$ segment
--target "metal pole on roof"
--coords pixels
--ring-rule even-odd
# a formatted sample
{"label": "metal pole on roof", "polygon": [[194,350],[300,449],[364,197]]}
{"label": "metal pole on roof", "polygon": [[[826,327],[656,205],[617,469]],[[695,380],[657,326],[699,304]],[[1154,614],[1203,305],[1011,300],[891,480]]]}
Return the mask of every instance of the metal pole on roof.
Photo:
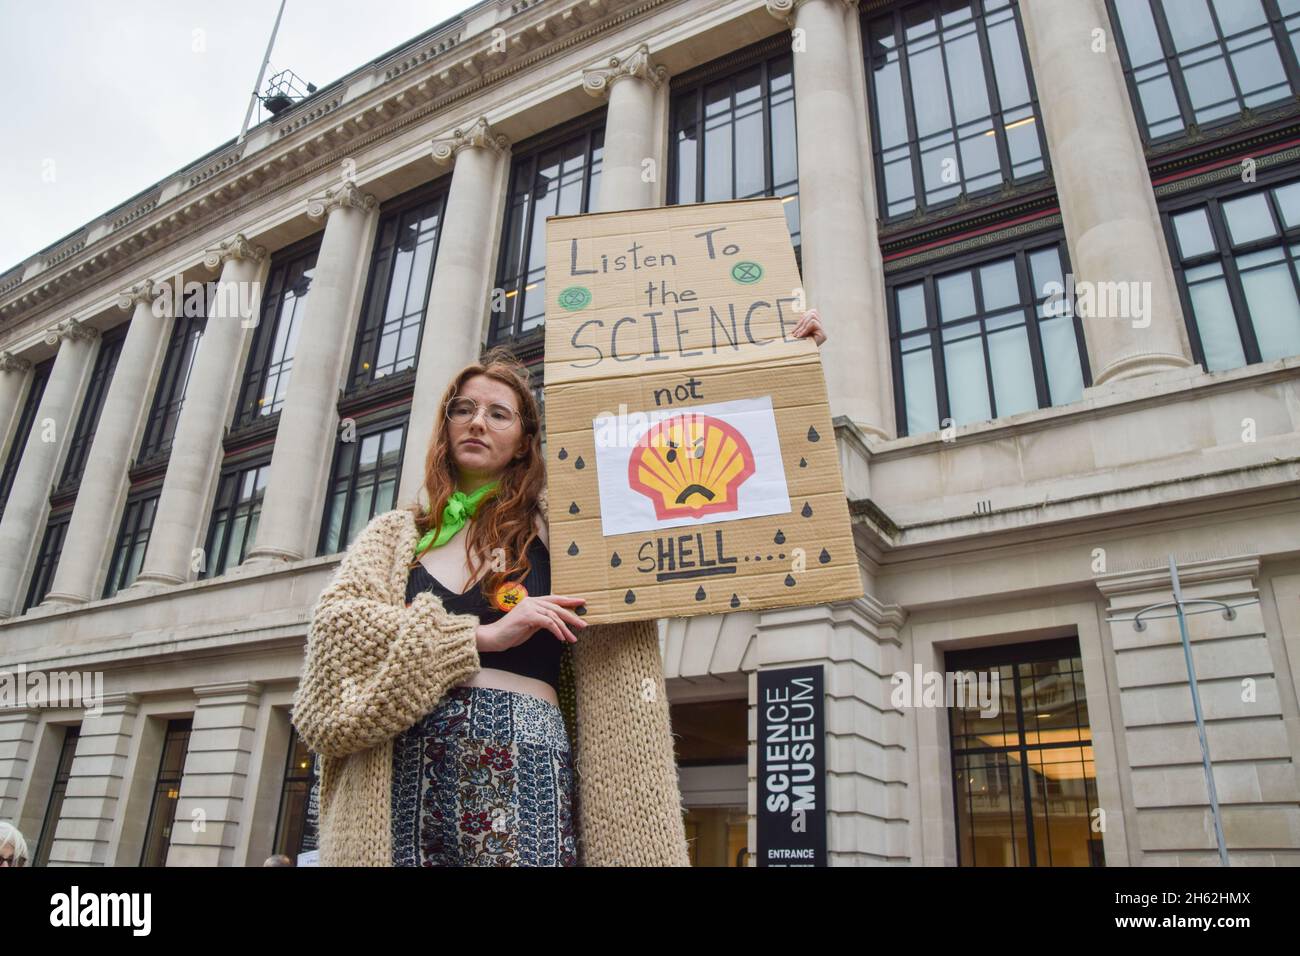
{"label": "metal pole on roof", "polygon": [[236,142],[241,144],[246,135],[265,74],[287,0],[281,0],[278,12],[255,85],[251,95],[241,131]]}
{"label": "metal pole on roof", "polygon": [[1217,600],[1201,599],[1187,601],[1183,597],[1176,559],[1172,553],[1168,557],[1173,602],[1152,605],[1139,610],[1132,621],[1136,631],[1144,631],[1147,625],[1141,620],[1143,613],[1173,606],[1178,621],[1192,701],[1194,718],[1202,756],[1202,761],[1220,864],[1226,867],[1230,865],[1208,743],[1186,618],[1188,604],[1206,604],[1222,608],[1226,620],[1233,620],[1236,615],[1233,607]]}
{"label": "metal pole on roof", "polygon": [[1221,811],[1219,805],[1196,676],[1193,661],[1178,570],[1175,558],[1171,553],[1169,560],[1172,589],[1188,675],[1195,719],[1202,755],[1203,766],[1221,866],[1230,866],[1222,822]]}

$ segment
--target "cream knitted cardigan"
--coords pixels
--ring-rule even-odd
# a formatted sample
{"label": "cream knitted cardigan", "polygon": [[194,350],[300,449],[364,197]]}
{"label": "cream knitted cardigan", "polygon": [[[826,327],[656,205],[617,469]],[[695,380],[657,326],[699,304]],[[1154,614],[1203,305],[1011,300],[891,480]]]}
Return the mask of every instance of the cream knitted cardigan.
{"label": "cream knitted cardigan", "polygon": [[[309,624],[304,670],[293,702],[292,723],[307,747],[320,756],[319,847],[321,865],[391,866],[390,802],[393,738],[423,718],[449,690],[481,668],[475,638],[478,617],[449,613],[437,597],[426,591],[405,606],[409,561],[418,541],[413,513],[402,508],[376,515],[349,546],[333,578],[318,598]],[[576,696],[576,750],[574,757],[579,862],[583,865],[689,866],[657,629],[653,620],[588,626],[571,648]],[[538,507],[546,520],[545,492]]]}

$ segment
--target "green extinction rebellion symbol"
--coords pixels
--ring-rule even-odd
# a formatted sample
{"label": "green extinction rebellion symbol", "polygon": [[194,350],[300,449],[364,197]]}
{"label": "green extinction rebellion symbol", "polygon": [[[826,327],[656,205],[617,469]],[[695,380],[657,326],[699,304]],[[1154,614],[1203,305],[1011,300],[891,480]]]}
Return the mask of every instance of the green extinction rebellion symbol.
{"label": "green extinction rebellion symbol", "polygon": [[569,311],[580,311],[592,302],[592,295],[589,289],[579,286],[573,286],[563,290],[559,295],[558,302],[561,307]]}
{"label": "green extinction rebellion symbol", "polygon": [[760,280],[763,275],[763,269],[759,264],[751,261],[742,261],[735,264],[730,272],[734,280],[744,284],[751,284]]}

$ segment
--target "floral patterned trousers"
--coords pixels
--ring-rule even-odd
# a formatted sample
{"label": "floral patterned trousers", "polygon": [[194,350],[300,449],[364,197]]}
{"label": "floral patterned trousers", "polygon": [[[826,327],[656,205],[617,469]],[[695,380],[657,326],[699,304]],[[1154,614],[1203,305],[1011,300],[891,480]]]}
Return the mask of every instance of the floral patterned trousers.
{"label": "floral patterned trousers", "polygon": [[391,808],[393,866],[574,866],[578,865],[572,801],[573,773],[569,742],[560,708],[542,698],[505,689],[454,686],[427,716],[394,739]]}

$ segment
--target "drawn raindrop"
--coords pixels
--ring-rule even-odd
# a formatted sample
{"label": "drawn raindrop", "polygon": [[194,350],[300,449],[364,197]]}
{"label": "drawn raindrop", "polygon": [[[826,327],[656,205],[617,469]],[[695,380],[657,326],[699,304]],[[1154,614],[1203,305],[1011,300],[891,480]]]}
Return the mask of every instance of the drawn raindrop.
{"label": "drawn raindrop", "polygon": [[706,593],[701,585],[695,593],[695,600],[699,601],[703,601],[706,597]]}
{"label": "drawn raindrop", "polygon": [[801,511],[801,515],[806,518],[812,516],[813,512],[809,503],[806,501]]}
{"label": "drawn raindrop", "polygon": [[785,585],[789,587],[793,587],[796,582],[791,574],[787,574],[784,580]]}
{"label": "drawn raindrop", "polygon": [[574,466],[576,469],[580,470],[585,468],[585,463],[582,457],[578,456],[575,461]]}
{"label": "drawn raindrop", "polygon": [[730,604],[731,608],[736,608],[740,606],[740,600],[734,592],[731,597]]}
{"label": "drawn raindrop", "polygon": [[612,555],[610,562],[610,566],[615,568],[620,566],[622,562],[621,558],[616,551]]}
{"label": "drawn raindrop", "polygon": [[578,616],[585,616],[587,612],[587,609],[585,605],[580,605],[575,609]]}
{"label": "drawn raindrop", "polygon": [[824,564],[829,562],[831,560],[831,556],[827,550],[828,549],[823,548],[820,553],[819,558],[819,562]]}
{"label": "drawn raindrop", "polygon": [[572,541],[570,545],[567,550],[567,554],[570,556],[576,556],[579,552],[578,546],[576,545],[576,541]]}
{"label": "drawn raindrop", "polygon": [[801,457],[799,465],[802,468],[807,468],[807,463],[806,458]]}
{"label": "drawn raindrop", "polygon": [[563,460],[567,459],[568,455],[567,449],[561,447],[558,452],[557,456],[559,460]]}
{"label": "drawn raindrop", "polygon": [[576,514],[580,513],[580,509],[575,500],[571,504],[569,508],[569,514]]}
{"label": "drawn raindrop", "polygon": [[815,427],[810,425],[807,435],[807,440],[811,442],[816,442],[820,440],[820,436]]}
{"label": "drawn raindrop", "polygon": [[629,589],[626,593],[624,599],[626,604],[634,604],[636,599],[633,590]]}
{"label": "drawn raindrop", "polygon": [[783,544],[786,540],[784,535],[780,529],[778,529],[773,540],[778,544]]}

